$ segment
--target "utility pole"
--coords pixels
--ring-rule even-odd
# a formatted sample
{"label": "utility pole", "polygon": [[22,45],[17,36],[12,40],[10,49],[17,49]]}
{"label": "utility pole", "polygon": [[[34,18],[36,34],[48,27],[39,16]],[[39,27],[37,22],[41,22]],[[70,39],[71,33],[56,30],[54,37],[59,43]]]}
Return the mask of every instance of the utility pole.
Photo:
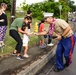
{"label": "utility pole", "polygon": [[11,24],[15,18],[15,14],[16,8],[16,0],[11,0],[11,12],[10,23]]}
{"label": "utility pole", "polygon": [[60,13],[60,18],[61,20],[61,15],[62,5],[60,3],[59,7]]}

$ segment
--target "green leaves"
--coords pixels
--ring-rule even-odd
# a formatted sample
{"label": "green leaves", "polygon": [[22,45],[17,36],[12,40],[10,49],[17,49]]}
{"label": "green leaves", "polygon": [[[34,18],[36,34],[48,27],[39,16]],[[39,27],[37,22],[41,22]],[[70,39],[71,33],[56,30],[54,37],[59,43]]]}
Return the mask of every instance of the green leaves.
{"label": "green leaves", "polygon": [[[43,17],[43,12],[55,13],[54,14],[54,16],[58,18],[60,17],[59,15],[60,15],[59,5],[61,4],[62,6],[61,15],[61,18],[66,19],[69,11],[72,9],[66,4],[67,2],[66,1],[68,0],[65,1],[63,0],[59,2],[55,2],[52,0],[47,0],[49,1],[45,0],[44,2],[37,3],[29,5],[26,5],[22,7],[23,9],[26,8],[25,10],[27,11],[27,9],[33,10],[32,11],[32,13],[33,17],[39,19],[37,20],[41,20]],[[73,3],[74,2],[70,3],[73,4]],[[72,8],[74,8],[73,6]]]}

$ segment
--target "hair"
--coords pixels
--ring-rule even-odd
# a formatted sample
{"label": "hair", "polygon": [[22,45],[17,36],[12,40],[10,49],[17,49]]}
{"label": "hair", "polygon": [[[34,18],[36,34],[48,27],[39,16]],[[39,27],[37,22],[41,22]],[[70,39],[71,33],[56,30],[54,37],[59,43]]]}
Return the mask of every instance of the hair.
{"label": "hair", "polygon": [[26,28],[27,26],[28,28],[28,24],[24,23],[23,24],[21,29],[24,31]]}
{"label": "hair", "polygon": [[1,3],[1,8],[2,6],[7,7],[7,4],[5,3]]}
{"label": "hair", "polygon": [[30,16],[25,16],[24,19],[31,20],[32,20],[32,17]]}
{"label": "hair", "polygon": [[45,21],[44,17],[41,21],[41,23],[44,23]]}
{"label": "hair", "polygon": [[40,24],[45,22],[45,21],[44,17],[38,25],[40,26]]}
{"label": "hair", "polygon": [[47,18],[53,18],[53,16],[46,16],[48,17],[44,17],[44,20],[45,22]]}
{"label": "hair", "polygon": [[27,14],[31,14],[32,12],[33,11],[29,10],[28,9]]}

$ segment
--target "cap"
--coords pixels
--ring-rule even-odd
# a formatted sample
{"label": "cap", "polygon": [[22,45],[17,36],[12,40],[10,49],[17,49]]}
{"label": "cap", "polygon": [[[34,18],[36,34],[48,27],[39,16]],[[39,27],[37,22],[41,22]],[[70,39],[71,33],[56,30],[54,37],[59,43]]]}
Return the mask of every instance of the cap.
{"label": "cap", "polygon": [[54,15],[54,13],[50,13],[46,12],[47,13],[43,13],[44,17],[49,17]]}

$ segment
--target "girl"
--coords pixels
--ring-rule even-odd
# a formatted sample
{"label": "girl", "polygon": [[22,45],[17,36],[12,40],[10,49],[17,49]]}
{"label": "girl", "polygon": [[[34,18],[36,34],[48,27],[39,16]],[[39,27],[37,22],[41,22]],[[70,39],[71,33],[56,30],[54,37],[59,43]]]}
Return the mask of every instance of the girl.
{"label": "girl", "polygon": [[[22,30],[25,31],[27,34],[23,34],[23,47],[24,47],[24,54],[23,57],[26,57],[27,58],[30,56],[27,53],[28,52],[28,42],[29,42],[29,36],[34,33],[33,32],[29,33],[29,30],[28,30],[28,24],[26,24],[22,26]],[[27,35],[28,34],[28,35]]]}
{"label": "girl", "polygon": [[[42,35],[43,36],[39,36],[39,41],[40,39],[39,43],[40,41],[40,46],[38,47],[42,48],[45,48],[46,47],[44,43],[44,36]],[[39,32],[43,32],[44,30],[44,22],[45,22],[43,18],[39,24]]]}

